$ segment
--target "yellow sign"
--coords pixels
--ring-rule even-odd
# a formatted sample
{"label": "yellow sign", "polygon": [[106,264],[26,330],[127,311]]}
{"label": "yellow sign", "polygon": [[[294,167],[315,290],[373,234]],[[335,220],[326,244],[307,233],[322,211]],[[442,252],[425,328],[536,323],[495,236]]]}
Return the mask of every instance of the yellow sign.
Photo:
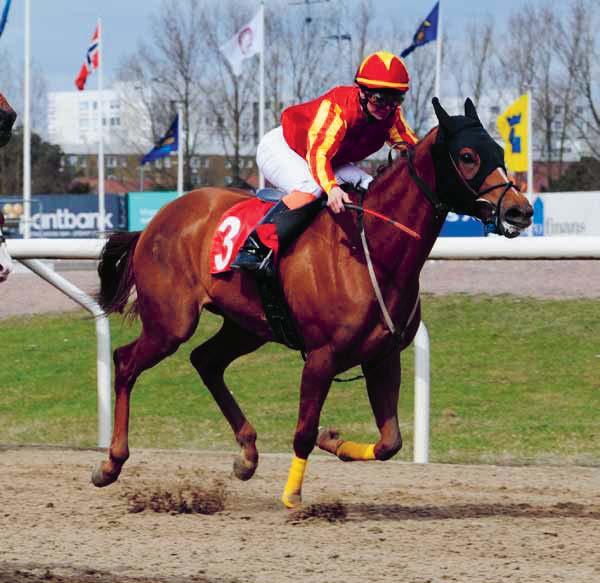
{"label": "yellow sign", "polygon": [[529,146],[528,125],[529,108],[528,99],[528,95],[524,94],[511,104],[497,119],[497,126],[501,136],[505,143],[505,161],[509,170],[513,172],[526,172],[528,169],[528,150]]}

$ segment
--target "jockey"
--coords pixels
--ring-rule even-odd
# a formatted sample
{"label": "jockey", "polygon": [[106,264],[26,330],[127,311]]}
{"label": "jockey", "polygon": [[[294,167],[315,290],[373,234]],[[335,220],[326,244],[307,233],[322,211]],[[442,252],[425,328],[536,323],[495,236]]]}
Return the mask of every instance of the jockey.
{"label": "jockey", "polygon": [[[303,231],[323,205],[318,199],[324,192],[327,197],[327,205],[335,214],[344,211],[344,203],[351,203],[348,195],[339,184],[347,183],[367,188],[373,178],[355,164],[377,151],[387,142],[391,145],[416,143],[417,139],[404,118],[401,105],[409,88],[409,75],[403,60],[388,52],[380,51],[367,56],[359,66],[352,86],[337,86],[314,100],[287,108],[282,112],[281,124],[263,136],[257,148],[257,164],[267,181],[287,194],[267,212],[261,223],[275,225],[279,249],[285,247]],[[264,269],[273,271],[272,251],[260,240],[260,224],[244,244],[231,267],[254,271]]]}
{"label": "jockey", "polygon": [[1,93],[0,94],[0,147],[6,145],[10,139],[12,127],[17,117],[15,112]]}

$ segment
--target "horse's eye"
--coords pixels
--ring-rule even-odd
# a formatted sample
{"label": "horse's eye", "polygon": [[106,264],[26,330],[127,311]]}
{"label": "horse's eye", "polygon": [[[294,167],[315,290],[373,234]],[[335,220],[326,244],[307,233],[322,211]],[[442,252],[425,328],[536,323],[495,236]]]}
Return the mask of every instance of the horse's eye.
{"label": "horse's eye", "polygon": [[459,157],[461,162],[462,162],[466,164],[473,164],[475,163],[475,159],[471,153],[461,153]]}

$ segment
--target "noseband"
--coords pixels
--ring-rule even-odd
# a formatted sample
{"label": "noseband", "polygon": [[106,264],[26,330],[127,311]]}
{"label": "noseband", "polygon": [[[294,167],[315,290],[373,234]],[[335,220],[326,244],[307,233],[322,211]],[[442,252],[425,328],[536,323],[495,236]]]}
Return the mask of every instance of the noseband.
{"label": "noseband", "polygon": [[[484,227],[486,234],[494,234],[505,235],[506,231],[502,223],[501,216],[501,209],[504,198],[511,187],[518,190],[518,187],[511,181],[501,183],[492,186],[480,192],[476,201],[484,202],[492,207],[492,212],[489,218],[483,221]],[[495,205],[480,197],[498,188],[504,188],[504,189]]]}

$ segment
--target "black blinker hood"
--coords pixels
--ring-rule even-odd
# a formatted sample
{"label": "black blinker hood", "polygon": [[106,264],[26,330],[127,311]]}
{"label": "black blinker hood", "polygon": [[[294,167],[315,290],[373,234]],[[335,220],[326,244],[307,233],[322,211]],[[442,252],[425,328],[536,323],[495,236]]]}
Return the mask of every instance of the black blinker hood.
{"label": "black blinker hood", "polygon": [[[436,193],[440,200],[455,212],[463,214],[473,214],[475,201],[478,196],[478,192],[486,177],[495,169],[499,167],[505,169],[503,149],[492,139],[479,120],[475,107],[470,99],[465,100],[465,116],[449,116],[443,108],[437,98],[433,98],[432,103],[439,122],[439,128],[436,141],[432,148],[432,152],[436,175]],[[461,176],[458,167],[460,150],[465,147],[469,147],[479,154],[480,167],[476,175],[468,181]]]}

